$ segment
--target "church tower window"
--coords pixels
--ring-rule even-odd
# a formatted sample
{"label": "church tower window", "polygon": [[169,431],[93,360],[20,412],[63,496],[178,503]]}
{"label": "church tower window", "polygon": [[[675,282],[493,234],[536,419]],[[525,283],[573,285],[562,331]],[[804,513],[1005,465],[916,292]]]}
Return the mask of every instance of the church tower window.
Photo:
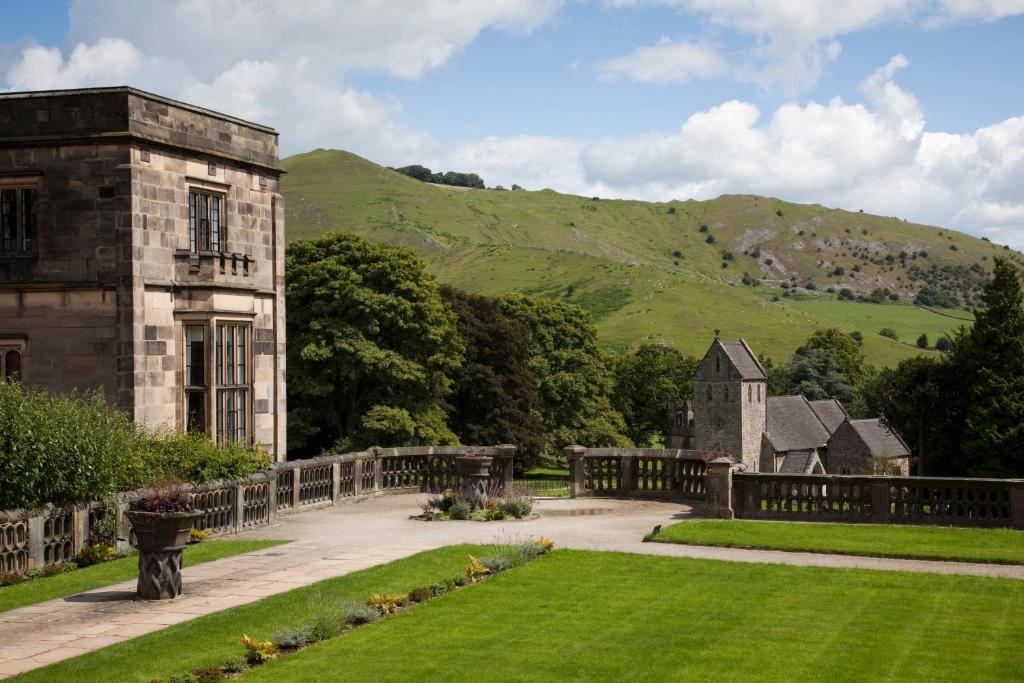
{"label": "church tower window", "polygon": [[706,388],[706,398],[707,402],[711,402],[713,399],[713,394],[712,385],[708,384]]}
{"label": "church tower window", "polygon": [[723,401],[728,403],[729,399],[729,389],[727,385],[723,387]]}

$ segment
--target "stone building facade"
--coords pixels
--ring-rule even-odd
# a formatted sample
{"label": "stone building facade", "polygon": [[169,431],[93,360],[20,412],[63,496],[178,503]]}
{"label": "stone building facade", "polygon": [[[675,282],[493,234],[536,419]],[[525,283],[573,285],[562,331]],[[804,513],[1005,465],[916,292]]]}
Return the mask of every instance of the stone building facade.
{"label": "stone building facade", "polygon": [[721,450],[749,471],[794,474],[873,474],[879,471],[908,474],[910,469],[909,451],[899,436],[877,419],[853,421],[837,399],[808,400],[802,395],[768,397],[766,373],[745,341],[728,342],[716,337],[695,372],[693,379],[693,396],[679,405],[673,402],[668,405],[668,447],[706,451]]}
{"label": "stone building facade", "polygon": [[201,431],[218,440],[259,444],[280,460],[285,459],[285,376],[284,209],[279,187],[278,134],[272,129],[133,89],[113,88],[0,94],[0,372],[55,392],[101,388],[112,402],[149,427]]}

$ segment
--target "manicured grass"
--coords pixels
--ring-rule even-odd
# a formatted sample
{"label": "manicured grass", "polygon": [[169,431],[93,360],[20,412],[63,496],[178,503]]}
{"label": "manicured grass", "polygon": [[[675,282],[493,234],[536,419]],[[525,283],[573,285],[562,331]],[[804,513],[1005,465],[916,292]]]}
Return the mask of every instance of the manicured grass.
{"label": "manicured grass", "polygon": [[1024,532],[1007,529],[982,529],[912,526],[836,524],[797,522],[773,522],[726,520],[697,520],[681,522],[662,529],[658,534],[649,536],[648,540],[670,543],[833,553],[841,554],[1019,564],[1024,563]]}
{"label": "manicured grass", "polygon": [[[585,551],[557,551],[530,564],[248,671],[243,681],[397,680],[714,680],[878,680],[1021,680],[1024,675],[1024,651],[1018,640],[1024,629],[1024,582],[987,578],[750,564]],[[462,569],[469,547],[438,550],[212,615],[28,674],[26,680],[108,680],[115,670],[120,681],[170,676],[242,651],[233,638],[242,633],[263,637],[278,626],[298,622],[309,595],[364,596],[375,590],[401,591]]]}
{"label": "manicured grass", "polygon": [[[109,562],[45,578],[34,579],[17,585],[0,588],[0,612],[78,593],[135,578],[138,573],[138,559],[136,554]],[[222,540],[210,541],[186,547],[184,565],[190,566],[277,545],[287,541],[261,540]]]}
{"label": "manicured grass", "polygon": [[201,666],[220,665],[226,658],[245,654],[237,638],[243,634],[265,639],[282,626],[297,625],[303,621],[309,601],[321,599],[325,596],[362,600],[374,593],[403,593],[416,586],[464,574],[469,553],[487,554],[487,549],[479,546],[451,546],[272,596],[258,601],[192,620],[87,654],[26,673],[25,680],[51,681],[110,682],[114,671],[119,682],[137,681],[143,683],[172,676]]}
{"label": "manicured grass", "polygon": [[525,479],[537,479],[541,480],[560,479],[565,479],[569,477],[569,470],[562,468],[538,467],[525,472]]}

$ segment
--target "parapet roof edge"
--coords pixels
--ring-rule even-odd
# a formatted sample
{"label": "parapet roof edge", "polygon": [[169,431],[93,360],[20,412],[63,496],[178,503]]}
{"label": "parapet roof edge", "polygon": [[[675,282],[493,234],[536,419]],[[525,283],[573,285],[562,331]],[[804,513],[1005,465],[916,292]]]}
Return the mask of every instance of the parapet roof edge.
{"label": "parapet roof edge", "polygon": [[101,87],[70,89],[60,89],[33,91],[0,92],[0,100],[7,99],[25,99],[39,97],[68,96],[96,94],[122,93],[134,95],[216,118],[242,125],[278,136],[278,131],[271,127],[163,96],[130,86],[113,86],[111,87]]}

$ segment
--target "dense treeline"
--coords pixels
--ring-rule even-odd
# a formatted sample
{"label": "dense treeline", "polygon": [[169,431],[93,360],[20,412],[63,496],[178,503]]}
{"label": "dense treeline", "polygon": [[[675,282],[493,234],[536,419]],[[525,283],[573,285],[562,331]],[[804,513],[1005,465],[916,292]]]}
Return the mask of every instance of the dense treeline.
{"label": "dense treeline", "polygon": [[[590,314],[572,303],[514,293],[493,299],[441,286],[426,271],[423,261],[410,250],[375,244],[349,234],[330,234],[313,241],[294,243],[288,247],[289,447],[293,456],[382,445],[516,442],[522,449],[521,466],[558,456],[569,442],[595,446],[660,445],[666,437],[666,403],[691,395],[690,381],[698,360],[664,345],[650,344],[613,358],[601,350]],[[1006,261],[997,260],[993,280],[983,293],[975,327],[955,334],[942,357],[910,359],[895,368],[878,370],[866,364],[860,334],[830,328],[816,332],[781,366],[764,357],[772,395],[802,393],[811,399],[838,397],[853,417],[881,416],[903,436],[920,460],[920,473],[1007,476],[1024,474],[1024,313],[1017,273]]]}
{"label": "dense treeline", "polygon": [[473,188],[484,189],[485,184],[482,178],[474,173],[465,173],[449,171],[445,172],[433,172],[428,168],[417,164],[392,169],[398,172],[418,180],[431,183]]}

